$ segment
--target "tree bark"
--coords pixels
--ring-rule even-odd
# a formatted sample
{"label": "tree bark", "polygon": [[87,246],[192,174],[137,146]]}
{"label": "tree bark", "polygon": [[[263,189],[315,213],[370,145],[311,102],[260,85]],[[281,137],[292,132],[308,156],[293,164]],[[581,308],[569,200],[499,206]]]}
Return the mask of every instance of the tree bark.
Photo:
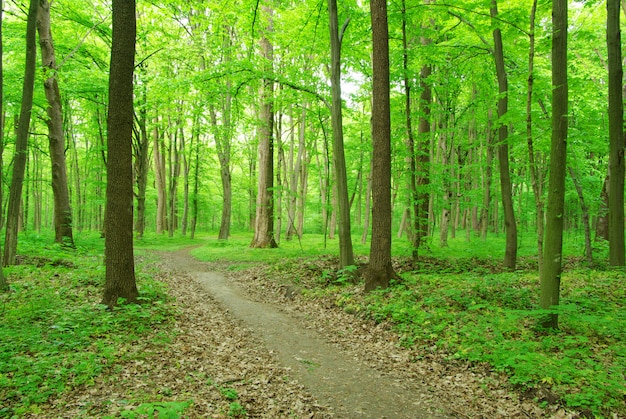
{"label": "tree bark", "polygon": [[157,192],[156,234],[162,234],[167,228],[167,213],[166,204],[167,200],[166,183],[165,156],[163,148],[164,146],[158,127],[155,120],[155,125],[153,133],[153,148],[155,171],[155,181]]}
{"label": "tree bark", "polygon": [[[4,95],[3,87],[4,79],[4,68],[3,64],[4,60],[3,49],[3,33],[2,29],[3,25],[3,12],[4,4],[3,0],[0,0],[0,185],[3,185],[3,167],[2,154],[4,147],[4,126],[5,118]],[[9,290],[9,285],[3,271],[1,264],[0,265],[0,292],[5,292]],[[1,192],[2,188],[0,188],[0,213],[2,213],[3,203],[3,196]],[[2,218],[0,215],[0,228],[2,225]]]}
{"label": "tree bark", "polygon": [[529,161],[529,168],[533,193],[535,201],[537,241],[539,272],[543,267],[543,251],[544,229],[544,212],[543,189],[543,176],[540,176],[540,171],[535,156],[534,144],[532,126],[532,106],[534,79],[535,32],[535,20],[537,5],[537,0],[533,0],[530,14],[529,43],[528,73],[527,84],[526,119],[526,131]]}
{"label": "tree bark", "polygon": [[[562,270],[562,249],[564,214],[565,179],[566,163],[566,146],[568,123],[567,36],[567,0],[554,0],[552,8],[552,21],[553,27],[552,50],[552,135],[551,145],[549,186],[546,217],[546,236],[544,250],[544,268],[540,274],[541,289],[540,298],[540,307],[545,310],[552,309],[559,304],[561,274]],[[558,328],[558,314],[552,312],[542,320],[542,326],[549,328]]]}
{"label": "tree bark", "polygon": [[149,165],[149,140],[147,132],[147,104],[146,89],[144,84],[141,99],[143,103],[139,110],[137,120],[137,130],[135,130],[134,141],[133,145],[135,158],[134,167],[135,182],[137,187],[137,206],[135,224],[136,235],[140,240],[144,236],[146,220],[145,214],[146,208],[146,192],[148,179]]}
{"label": "tree bark", "polygon": [[593,261],[593,256],[591,238],[591,234],[589,210],[588,206],[584,198],[583,189],[578,177],[572,168],[568,166],[568,170],[575,187],[579,200],[581,206],[583,227],[584,227],[585,239],[585,258],[589,266],[592,267],[594,262]]}
{"label": "tree bark", "polygon": [[391,261],[391,250],[392,238],[391,223],[392,217],[391,194],[391,142],[389,54],[387,12],[387,5],[386,0],[371,0],[370,4],[373,47],[372,51],[373,77],[372,117],[373,159],[372,182],[372,198],[373,202],[372,217],[372,237],[370,249],[370,258],[365,280],[365,291],[371,291],[378,288],[387,288],[391,279],[396,277]]}
{"label": "tree bark", "polygon": [[404,212],[403,221],[406,220],[408,236],[411,246],[412,259],[415,263],[418,257],[419,237],[419,218],[420,214],[419,197],[417,190],[417,168],[415,144],[413,129],[411,98],[411,88],[409,74],[409,49],[407,33],[406,4],[406,0],[402,0],[402,30],[404,87],[405,97],[405,119],[406,143],[408,155],[406,161],[408,173],[408,204],[407,211]]}
{"label": "tree bark", "polygon": [[[516,266],[517,248],[517,229],[513,204],[509,162],[508,129],[508,124],[502,120],[508,111],[508,83],[504,61],[504,57],[501,30],[497,28],[493,30],[494,46],[494,56],[499,87],[498,114],[499,121],[498,134],[498,154],[502,200],[503,204],[506,239],[504,262],[503,263],[504,267],[510,270],[514,270]],[[497,5],[497,0],[492,0],[490,12],[493,21],[496,19],[498,14]]]}
{"label": "tree bark", "polygon": [[624,154],[623,77],[621,46],[620,15],[620,0],[607,0],[607,28],[606,32],[608,57],[608,108],[609,130],[609,235],[609,265],[614,266],[624,266],[626,262],[624,227],[624,177],[625,173]]}
{"label": "tree bark", "polygon": [[138,295],[135,276],[133,240],[133,194],[132,159],[133,101],[133,80],[136,36],[135,0],[113,0],[112,6],[113,14],[113,25],[109,85],[108,126],[106,207],[105,216],[106,233],[105,242],[105,251],[106,279],[102,303],[112,309],[118,302],[121,297],[128,302],[136,302]]}
{"label": "tree bark", "polygon": [[491,201],[491,188],[493,180],[493,170],[492,166],[493,160],[493,140],[492,117],[492,112],[491,108],[488,112],[488,120],[486,134],[486,143],[485,145],[486,153],[485,169],[483,175],[483,200],[480,218],[481,232],[481,239],[485,242],[489,228],[490,211]]}
{"label": "tree bark", "polygon": [[15,143],[15,152],[6,224],[4,256],[3,260],[4,266],[13,265],[15,261],[18,239],[19,219],[25,168],[26,166],[29,130],[33,100],[36,63],[36,28],[39,0],[30,0],[26,31],[26,51],[25,72],[23,84],[21,108]]}
{"label": "tree bark", "polygon": [[609,203],[608,190],[609,178],[607,175],[604,180],[599,199],[599,205],[596,223],[595,240],[609,240],[608,223],[608,213]]}
{"label": "tree bark", "polygon": [[[273,135],[274,125],[273,94],[273,80],[263,79],[260,97],[261,101],[259,116],[260,124],[258,130],[259,134],[258,157],[258,182],[254,236],[250,248],[274,248],[278,247],[274,237],[274,204],[273,200],[274,152]],[[266,71],[271,72],[273,65],[273,46],[264,35],[261,41],[261,52]],[[273,28],[271,17],[266,31],[272,32]],[[270,9],[267,14],[272,14]]]}
{"label": "tree bark", "polygon": [[344,150],[342,115],[341,84],[341,66],[340,61],[342,36],[349,21],[345,21],[340,34],[338,26],[337,0],[328,0],[331,53],[331,80],[332,102],[331,116],[333,131],[333,164],[335,171],[336,193],[338,208],[338,217],[340,257],[339,268],[354,265],[354,259],[351,235],[350,208],[347,181],[347,175]]}
{"label": "tree bark", "polygon": [[51,161],[52,181],[54,208],[54,218],[55,242],[74,247],[72,229],[72,212],[70,204],[69,190],[67,180],[67,168],[65,152],[65,142],[63,126],[63,116],[61,99],[56,75],[57,67],[50,22],[50,3],[46,0],[40,0],[37,23],[44,75],[44,91],[48,103],[47,112],[48,118],[46,122],[48,129],[49,149]]}

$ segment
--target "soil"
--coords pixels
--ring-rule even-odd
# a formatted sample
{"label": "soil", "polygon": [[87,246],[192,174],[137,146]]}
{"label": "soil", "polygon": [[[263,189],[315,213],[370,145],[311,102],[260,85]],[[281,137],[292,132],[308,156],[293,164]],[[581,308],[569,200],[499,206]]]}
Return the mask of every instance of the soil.
{"label": "soil", "polygon": [[435,352],[421,353],[401,347],[398,336],[387,325],[374,323],[347,313],[332,302],[302,297],[300,290],[268,278],[262,266],[253,266],[244,271],[230,272],[227,266],[197,262],[186,249],[172,253],[158,253],[158,279],[167,284],[170,295],[176,299],[178,312],[172,341],[166,345],[147,345],[140,350],[144,358],[134,359],[99,377],[90,385],[76,390],[46,406],[38,417],[91,417],[118,416],[138,407],[137,394],[147,401],[194,401],[185,411],[185,417],[200,418],[254,417],[263,418],[535,418],[541,417],[574,418],[578,416],[555,405],[546,409],[539,408],[540,394],[527,399],[514,392],[503,377],[485,366],[451,362]]}

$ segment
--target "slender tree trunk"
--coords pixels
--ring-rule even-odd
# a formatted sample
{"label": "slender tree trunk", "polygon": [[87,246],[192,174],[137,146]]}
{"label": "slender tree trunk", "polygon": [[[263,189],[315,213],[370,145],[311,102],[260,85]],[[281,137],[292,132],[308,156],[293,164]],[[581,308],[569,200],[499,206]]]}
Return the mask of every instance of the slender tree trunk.
{"label": "slender tree trunk", "polygon": [[113,14],[113,25],[109,88],[107,167],[107,180],[105,221],[106,227],[105,250],[106,279],[102,303],[112,309],[117,304],[119,298],[123,298],[128,302],[136,302],[138,295],[135,277],[133,241],[133,194],[132,161],[133,99],[133,82],[136,30],[135,0],[113,0],[112,6]]}
{"label": "slender tree trunk", "polygon": [[167,200],[166,187],[166,181],[165,158],[163,147],[164,147],[160,132],[155,120],[155,127],[153,133],[153,148],[155,171],[155,182],[157,190],[157,202],[156,225],[156,234],[162,234],[167,228],[167,215],[166,204]]}
{"label": "slender tree trunk", "polygon": [[[494,55],[499,88],[500,97],[498,101],[498,116],[499,120],[498,137],[498,156],[500,171],[500,178],[503,207],[506,238],[506,246],[504,260],[504,267],[513,271],[516,267],[517,247],[517,228],[516,224],[513,204],[509,162],[508,129],[508,124],[502,120],[508,111],[508,83],[504,61],[504,57],[501,30],[497,28],[493,30],[494,46]],[[493,20],[497,18],[498,13],[496,0],[492,0],[492,4],[490,12]]]}
{"label": "slender tree trunk", "polygon": [[608,191],[609,187],[609,178],[607,175],[604,180],[600,195],[598,212],[596,224],[596,235],[595,240],[609,240],[609,225],[608,221],[609,201]]}
{"label": "slender tree trunk", "polygon": [[[277,243],[280,243],[282,227],[282,210],[285,182],[284,178],[286,178],[287,174],[284,151],[283,130],[283,113],[279,112],[277,116],[277,120],[274,139],[275,147],[277,150],[277,162],[275,172],[275,180],[276,184],[274,196],[274,211],[275,215],[274,228],[274,237]],[[292,129],[289,135],[293,141],[293,131]]]}
{"label": "slender tree trunk", "polygon": [[361,238],[361,244],[364,245],[366,244],[368,235],[369,234],[371,214],[372,212],[372,181],[373,161],[373,157],[371,160],[370,171],[367,177],[367,182],[365,198],[365,206],[363,226],[363,230]]}
{"label": "slender tree trunk", "polygon": [[[567,37],[567,0],[554,0],[552,7],[552,21],[553,27],[552,50],[552,136],[551,146],[549,186],[546,219],[546,235],[544,251],[544,269],[540,274],[541,284],[540,307],[545,310],[551,309],[559,304],[560,286],[560,281],[562,269],[562,249],[564,214],[565,177],[566,163],[566,146],[568,123]],[[554,313],[546,316],[541,325],[548,328],[558,328],[558,315]]]}
{"label": "slender tree trunk", "polygon": [[195,157],[194,170],[194,183],[192,196],[191,201],[191,231],[190,235],[191,239],[194,239],[196,230],[198,214],[198,203],[199,199],[198,195],[199,189],[199,168],[200,160],[199,156],[200,152],[200,139],[198,138],[195,148],[194,153]]}
{"label": "slender tree trunk", "polygon": [[[300,221],[296,222],[296,214],[299,219],[304,208],[303,205],[299,205],[298,202],[303,200],[302,192],[305,169],[302,164],[305,158],[306,150],[306,117],[307,107],[304,103],[301,114],[299,123],[298,144],[298,151],[294,162],[295,146],[293,142],[290,151],[290,161],[293,161],[290,178],[289,189],[288,219],[287,240],[291,240],[295,234],[301,237],[302,231],[300,225]],[[300,184],[300,190],[297,188]]]}
{"label": "slender tree trunk", "polygon": [[626,264],[624,226],[624,177],[625,173],[624,154],[624,136],[623,75],[621,45],[620,16],[620,0],[607,0],[607,33],[608,69],[609,73],[608,82],[608,105],[609,127],[609,197],[609,263],[613,266],[622,266]]}
{"label": "slender tree trunk", "polygon": [[37,22],[44,74],[44,88],[48,106],[46,110],[48,117],[46,121],[48,127],[49,147],[52,171],[52,185],[54,200],[54,216],[55,242],[74,247],[72,229],[72,212],[70,206],[69,190],[67,180],[67,167],[65,153],[65,143],[63,125],[63,114],[59,88],[56,76],[57,66],[51,30],[50,17],[50,3],[46,0],[40,0],[39,11]]}
{"label": "slender tree trunk", "polygon": [[532,106],[534,79],[535,32],[535,20],[537,5],[537,0],[533,0],[530,15],[529,39],[530,43],[529,48],[527,90],[526,113],[526,130],[529,160],[529,168],[533,193],[535,201],[537,240],[538,260],[539,272],[543,267],[543,251],[544,227],[543,177],[539,173],[539,168],[535,156],[534,144],[532,128]]}
{"label": "slender tree trunk", "polygon": [[571,178],[575,186],[576,191],[578,196],[581,207],[585,237],[585,258],[589,266],[593,266],[593,258],[590,223],[589,209],[584,198],[583,189],[578,177],[572,168],[568,166],[568,170]]}
{"label": "slender tree trunk", "polygon": [[147,130],[147,103],[145,85],[142,92],[142,105],[139,110],[137,121],[137,125],[138,129],[135,133],[134,138],[134,156],[135,154],[134,169],[135,181],[137,188],[137,206],[135,224],[136,235],[139,239],[143,238],[145,230],[146,218],[145,214],[146,208],[146,192],[148,179],[149,165],[149,140]]}
{"label": "slender tree trunk", "polygon": [[14,264],[17,250],[20,208],[27,156],[27,150],[33,98],[36,63],[36,28],[39,0],[31,0],[28,15],[26,31],[26,53],[25,74],[23,84],[22,101],[15,145],[15,153],[7,214],[4,255],[3,262],[5,266]]}
{"label": "slender tree trunk", "polygon": [[416,159],[415,140],[413,132],[411,100],[411,88],[409,74],[409,60],[408,53],[409,49],[406,25],[406,0],[402,0],[402,28],[404,87],[405,95],[405,118],[406,140],[408,154],[407,159],[407,167],[409,174],[408,183],[409,191],[408,195],[409,199],[408,212],[404,212],[408,226],[408,236],[411,243],[413,261],[417,261],[419,241],[419,218],[420,214],[419,197],[417,190],[417,166]]}
{"label": "slender tree trunk", "polygon": [[[429,79],[432,73],[432,65],[426,64],[421,67],[419,76],[421,92],[419,102],[418,138],[419,144],[416,151],[417,155],[416,168],[416,188],[418,211],[415,217],[415,245],[418,249],[424,240],[429,234],[429,220],[431,216],[430,205],[431,199],[431,195],[429,191],[430,178],[431,146],[431,120],[432,92],[431,83]],[[422,36],[420,40],[422,46],[427,46],[432,43],[431,39]],[[424,5],[434,4],[434,0],[424,0]],[[417,254],[413,254],[414,259]],[[431,21],[431,25],[435,22]]]}
{"label": "slender tree trunk", "polygon": [[373,47],[372,51],[373,77],[372,127],[373,149],[372,194],[373,203],[372,218],[372,235],[369,264],[365,279],[365,290],[369,291],[379,288],[387,288],[391,279],[396,276],[391,261],[391,252],[392,236],[391,225],[392,217],[391,194],[391,142],[389,54],[387,8],[386,0],[371,0],[370,4]]}
{"label": "slender tree trunk", "polygon": [[[273,81],[264,78],[260,96],[261,102],[259,116],[260,121],[259,132],[258,160],[259,164],[258,183],[254,237],[250,247],[255,248],[274,248],[278,246],[274,237],[274,205],[273,198],[274,156],[273,132],[274,128],[273,91]],[[273,46],[264,35],[261,41],[261,52],[267,72],[273,68]],[[268,33],[274,30],[270,15],[270,22],[267,29]],[[272,10],[267,10],[271,16]]]}
{"label": "slender tree trunk", "polygon": [[[182,150],[184,146],[184,136],[182,122],[178,120],[175,127],[172,127],[173,132],[170,137],[171,140],[169,150],[169,162],[170,170],[168,211],[169,215],[168,232],[168,237],[173,237],[174,233],[178,227],[178,188],[182,162]],[[178,111],[182,113],[182,108]]]}
{"label": "slender tree trunk", "polygon": [[493,176],[492,174],[493,170],[492,168],[493,158],[493,143],[492,114],[491,108],[488,112],[488,124],[486,134],[486,145],[485,143],[486,155],[485,168],[483,176],[483,200],[480,218],[481,232],[481,238],[484,242],[487,236],[489,225],[491,201],[491,188]]}
{"label": "slender tree trunk", "polygon": [[[3,16],[4,4],[3,0],[0,0],[0,185],[3,185],[3,165],[2,154],[4,150],[4,138],[5,118],[4,95],[3,89],[4,77],[4,68],[3,64],[4,60],[3,49]],[[5,292],[9,290],[9,285],[3,271],[2,265],[0,263],[0,292]],[[2,213],[3,201],[2,189],[0,186],[0,213]],[[2,225],[2,218],[0,215],[0,228]]]}
{"label": "slender tree trunk", "polygon": [[[183,212],[181,226],[181,235],[186,236],[188,227],[189,217],[189,188],[190,160],[187,151],[185,147],[185,143],[181,143],[182,162],[183,178]],[[190,142],[190,148],[193,149],[194,135],[192,134]],[[195,123],[192,129],[192,133],[196,132]]]}
{"label": "slender tree trunk", "polygon": [[351,235],[350,208],[348,194],[347,177],[343,139],[342,109],[341,92],[341,67],[340,63],[342,38],[349,20],[345,22],[340,33],[338,28],[337,5],[337,0],[328,0],[330,26],[331,60],[331,77],[332,107],[331,111],[333,132],[333,164],[335,171],[336,192],[338,207],[338,216],[340,251],[340,268],[354,264],[354,259]]}

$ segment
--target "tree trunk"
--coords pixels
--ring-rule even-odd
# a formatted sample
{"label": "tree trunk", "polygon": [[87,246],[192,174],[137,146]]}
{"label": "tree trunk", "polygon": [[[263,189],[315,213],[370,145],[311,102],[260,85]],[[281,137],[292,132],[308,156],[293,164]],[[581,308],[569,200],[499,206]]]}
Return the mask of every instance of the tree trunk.
{"label": "tree trunk", "polygon": [[[4,60],[3,49],[3,33],[2,29],[3,25],[3,12],[4,4],[3,0],[0,0],[0,185],[3,185],[3,166],[2,153],[4,150],[4,136],[5,118],[4,95],[3,89],[4,77],[4,68],[3,64]],[[2,265],[0,263],[0,292],[5,292],[9,290],[9,285],[3,271]],[[2,188],[0,188],[0,214],[2,213],[3,203],[3,199]],[[0,228],[2,225],[2,218],[0,215]]]}
{"label": "tree trunk", "polygon": [[594,262],[593,263],[593,258],[591,238],[590,218],[589,213],[589,209],[584,198],[583,189],[578,177],[572,168],[568,166],[568,170],[574,184],[579,200],[581,207],[585,237],[585,258],[589,266],[592,267]]}
{"label": "tree trunk", "polygon": [[[168,236],[173,237],[174,233],[178,226],[178,186],[182,162],[181,161],[182,149],[184,142],[182,122],[178,120],[173,128],[170,123],[170,128],[173,132],[170,134],[169,159],[169,171],[170,177],[169,181],[168,222]],[[182,109],[179,109],[179,116],[182,112]]]}
{"label": "tree trunk", "polygon": [[56,76],[57,67],[51,30],[50,17],[50,3],[46,0],[40,0],[39,13],[37,22],[44,74],[44,87],[46,98],[48,102],[46,123],[48,127],[49,149],[51,161],[52,181],[54,204],[54,218],[55,242],[74,247],[72,229],[72,212],[70,206],[69,190],[67,180],[67,168],[66,161],[62,106],[58,84]]}
{"label": "tree trunk", "polygon": [[[560,286],[560,281],[562,269],[562,249],[564,214],[565,179],[566,161],[566,147],[568,119],[567,40],[567,0],[554,0],[552,8],[553,25],[552,58],[552,134],[551,146],[549,186],[546,219],[546,236],[544,250],[544,268],[540,275],[541,284],[540,307],[545,310],[552,309],[559,304]],[[542,322],[542,326],[549,328],[558,328],[558,316],[555,312],[546,316]]]}
{"label": "tree trunk", "polygon": [[198,214],[198,199],[199,185],[199,166],[200,160],[199,156],[200,144],[200,139],[198,138],[196,142],[194,153],[195,157],[194,172],[194,182],[193,191],[191,199],[191,229],[190,238],[194,240],[196,230]]}
{"label": "tree trunk", "polygon": [[15,153],[13,165],[13,173],[11,182],[6,224],[4,256],[3,261],[5,266],[14,264],[17,250],[20,206],[22,199],[22,192],[27,156],[27,149],[33,99],[36,62],[36,28],[39,0],[30,0],[26,31],[26,53],[25,72],[23,84],[22,99],[20,114],[15,143]]}
{"label": "tree trunk", "polygon": [[[497,28],[493,30],[494,46],[494,56],[499,87],[498,114],[499,121],[498,136],[498,156],[500,172],[500,178],[506,238],[505,253],[503,265],[510,270],[514,270],[516,266],[517,246],[517,229],[513,204],[509,162],[508,129],[508,124],[502,120],[508,111],[508,83],[504,61],[504,57],[501,30]],[[497,18],[498,13],[496,0],[492,0],[490,12],[493,20]]]}
{"label": "tree trunk", "polygon": [[137,121],[138,129],[133,137],[134,139],[134,156],[135,154],[134,169],[135,181],[137,188],[137,207],[135,225],[136,234],[139,239],[143,238],[145,230],[146,191],[148,179],[149,165],[149,140],[147,132],[147,102],[145,85],[143,85],[142,96],[142,105],[139,110]]}
{"label": "tree trunk", "polygon": [[[181,235],[186,236],[188,227],[189,215],[189,177],[191,166],[190,160],[188,156],[187,150],[185,148],[185,144],[184,141],[181,145],[182,160],[183,180],[183,212],[181,226]],[[194,126],[192,128],[192,134],[190,142],[190,148],[193,149],[194,135],[196,131],[195,126],[198,122],[194,122]],[[181,128],[181,136],[182,134],[182,126]]]}
{"label": "tree trunk", "polygon": [[155,171],[155,181],[157,192],[156,234],[162,234],[167,228],[167,215],[166,204],[167,200],[166,185],[166,176],[164,146],[163,141],[155,120],[155,125],[153,133],[153,148]]}
{"label": "tree trunk", "polygon": [[609,240],[608,223],[608,211],[609,203],[608,190],[609,178],[607,175],[604,180],[600,195],[598,213],[596,223],[596,235],[595,240]]}
{"label": "tree trunk", "polygon": [[481,238],[484,242],[487,236],[489,225],[489,218],[491,202],[491,187],[493,179],[492,173],[493,171],[492,167],[493,157],[493,140],[492,117],[491,108],[488,112],[488,121],[486,133],[486,142],[485,146],[486,150],[486,155],[485,168],[483,176],[483,200],[480,218],[481,232]]}
{"label": "tree trunk", "polygon": [[[274,155],[273,132],[274,128],[273,91],[273,80],[263,79],[260,96],[261,102],[259,116],[260,124],[258,130],[259,134],[258,157],[258,182],[254,236],[250,248],[274,248],[278,246],[274,238],[274,206],[273,199]],[[264,35],[261,41],[261,52],[267,72],[271,72],[273,65],[273,46]],[[270,22],[267,29],[268,33],[274,30],[271,20],[272,10],[266,10],[270,15]]]}
{"label": "tree trunk", "polygon": [[[304,157],[306,153],[306,117],[307,107],[304,103],[299,123],[298,144],[298,149],[297,156],[294,156],[295,152],[294,147],[294,141],[292,141],[290,151],[291,172],[290,176],[289,189],[288,219],[287,240],[291,240],[295,234],[301,237],[302,232],[299,220],[296,222],[296,214],[299,219],[304,208],[299,202],[303,200],[301,193],[303,185],[305,169],[303,166]],[[300,190],[297,188],[300,183]]]}
{"label": "tree trunk", "polygon": [[409,49],[406,26],[407,22],[406,17],[406,0],[402,0],[402,31],[403,53],[404,90],[405,92],[405,118],[406,142],[408,154],[407,159],[407,168],[409,173],[408,182],[408,197],[409,201],[407,211],[404,212],[403,222],[406,218],[408,235],[411,245],[413,262],[417,262],[420,236],[418,232],[420,212],[419,197],[417,189],[417,166],[416,159],[415,140],[413,132],[411,100],[411,88],[409,76],[409,60],[408,53]]}
{"label": "tree trunk", "polygon": [[528,73],[527,86],[526,117],[526,130],[529,160],[529,169],[531,177],[531,181],[535,202],[536,220],[537,240],[538,260],[539,272],[543,267],[543,251],[544,229],[544,212],[543,189],[543,176],[540,176],[539,168],[536,161],[532,128],[532,102],[533,96],[534,74],[535,36],[535,20],[537,5],[537,0],[533,0],[530,14],[529,45]]}
{"label": "tree trunk", "polygon": [[609,155],[609,262],[610,266],[624,266],[626,262],[624,228],[624,177],[625,173],[624,156],[623,76],[621,46],[620,15],[620,0],[607,0],[607,26],[608,76],[608,103],[609,137],[610,146]]}
{"label": "tree trunk", "polygon": [[351,235],[350,208],[347,181],[347,175],[344,150],[341,91],[341,67],[340,63],[342,38],[349,20],[344,23],[340,33],[338,28],[337,5],[337,0],[328,0],[330,27],[331,61],[331,80],[332,102],[331,116],[333,131],[333,164],[335,171],[336,193],[338,208],[338,216],[340,256],[339,267],[342,268],[354,264],[354,259]]}
{"label": "tree trunk", "polygon": [[105,222],[106,227],[105,250],[106,279],[102,303],[112,309],[118,302],[121,297],[128,302],[136,302],[138,295],[135,277],[133,241],[133,195],[132,162],[133,98],[133,81],[136,29],[135,0],[113,0],[112,6],[113,14],[113,24],[109,87],[107,166],[107,180]]}
{"label": "tree trunk", "polygon": [[365,214],[363,224],[363,230],[361,238],[361,244],[364,245],[366,244],[370,226],[370,222],[372,210],[372,182],[373,162],[373,158],[369,160],[371,160],[369,176],[368,174],[367,178],[367,182],[365,198]]}
{"label": "tree trunk", "polygon": [[[280,111],[277,116],[277,123],[274,124],[276,128],[275,130],[274,143],[277,150],[277,159],[275,171],[275,178],[274,209],[275,216],[274,227],[274,238],[277,243],[280,243],[282,226],[282,209],[285,183],[284,179],[287,175],[286,165],[284,151],[284,143],[282,135],[283,131],[283,120],[284,114]],[[291,140],[293,140],[293,129],[290,133]]]}
{"label": "tree trunk", "polygon": [[372,217],[372,235],[369,264],[365,279],[365,291],[371,291],[378,288],[387,288],[391,279],[396,276],[391,261],[392,232],[391,227],[392,216],[391,195],[391,138],[390,105],[389,54],[387,12],[387,5],[386,0],[371,0],[370,5],[371,14],[373,47],[372,52],[373,75],[372,116],[373,158],[372,183],[372,198],[373,202]]}

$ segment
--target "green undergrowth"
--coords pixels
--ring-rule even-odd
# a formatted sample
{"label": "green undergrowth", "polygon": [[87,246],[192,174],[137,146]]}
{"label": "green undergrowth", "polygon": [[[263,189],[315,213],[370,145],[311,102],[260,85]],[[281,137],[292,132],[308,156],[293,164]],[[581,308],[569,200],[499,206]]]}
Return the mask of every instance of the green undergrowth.
{"label": "green undergrowth", "polygon": [[138,266],[137,275],[141,304],[121,304],[111,312],[99,303],[104,283],[103,241],[95,236],[80,237],[76,250],[51,244],[51,238],[29,235],[20,238],[18,265],[3,269],[11,287],[10,291],[0,295],[0,401],[0,417],[17,417],[28,413],[36,415],[44,405],[63,393],[81,386],[90,386],[97,377],[120,363],[139,355],[133,347],[138,342],[147,340],[156,344],[167,344],[170,334],[166,327],[173,317],[173,310],[162,285],[154,280]]}
{"label": "green undergrowth", "polygon": [[[417,353],[440,352],[449,358],[490,364],[494,370],[506,373],[511,383],[524,395],[543,394],[539,402],[554,402],[598,416],[610,417],[610,413],[626,414],[624,401],[626,397],[626,294],[624,284],[626,277],[623,272],[582,270],[566,273],[562,280],[562,304],[559,308],[560,331],[542,330],[538,327],[538,318],[546,313],[537,310],[539,285],[536,274],[513,273],[481,275],[470,272],[463,274],[405,274],[388,289],[362,296],[352,288],[333,287],[336,304],[348,311],[380,321],[390,321],[401,337],[402,344],[417,349]],[[549,391],[537,392],[538,388]]]}

